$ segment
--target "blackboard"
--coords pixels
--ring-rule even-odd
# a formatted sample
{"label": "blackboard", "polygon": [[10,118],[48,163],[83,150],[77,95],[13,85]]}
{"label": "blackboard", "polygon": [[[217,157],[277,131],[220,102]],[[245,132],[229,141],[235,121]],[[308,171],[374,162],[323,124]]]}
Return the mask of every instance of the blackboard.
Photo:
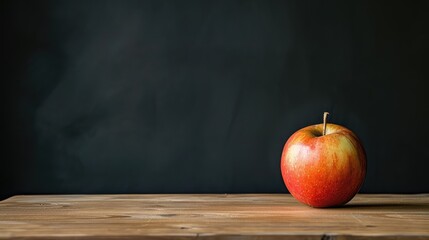
{"label": "blackboard", "polygon": [[186,193],[287,192],[280,175],[280,157],[283,145],[291,134],[302,127],[322,122],[323,111],[330,111],[330,121],[349,127],[360,137],[368,155],[368,172],[362,192],[413,193],[429,191],[429,152],[427,148],[429,131],[428,62],[428,1],[114,1],[2,1],[2,74],[4,97],[3,131],[5,142],[0,171],[1,197],[24,193]]}

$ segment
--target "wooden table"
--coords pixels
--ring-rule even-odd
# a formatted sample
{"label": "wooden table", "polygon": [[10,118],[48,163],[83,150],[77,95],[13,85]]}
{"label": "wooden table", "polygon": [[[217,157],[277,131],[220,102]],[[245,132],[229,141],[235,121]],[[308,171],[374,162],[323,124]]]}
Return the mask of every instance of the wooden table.
{"label": "wooden table", "polygon": [[316,209],[300,204],[288,194],[187,194],[139,195],[47,195],[15,196],[0,202],[0,238],[5,239],[144,239],[164,238],[185,239],[203,238],[208,239],[360,239],[372,238],[393,239],[429,239],[429,194],[409,195],[358,195],[345,207],[329,209]]}

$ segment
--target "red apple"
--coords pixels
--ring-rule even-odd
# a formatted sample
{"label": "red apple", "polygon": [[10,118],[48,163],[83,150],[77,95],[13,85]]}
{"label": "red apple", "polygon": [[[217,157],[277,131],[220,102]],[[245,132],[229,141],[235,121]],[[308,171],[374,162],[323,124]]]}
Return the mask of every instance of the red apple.
{"label": "red apple", "polygon": [[299,201],[313,207],[330,207],[343,205],[350,201],[356,194],[363,183],[366,173],[366,155],[363,147],[357,136],[350,130],[342,126],[334,124],[326,124],[326,118],[328,113],[324,113],[324,123],[310,126],[301,129],[295,132],[287,141],[284,147],[281,158],[281,170],[283,179],[289,192]]}

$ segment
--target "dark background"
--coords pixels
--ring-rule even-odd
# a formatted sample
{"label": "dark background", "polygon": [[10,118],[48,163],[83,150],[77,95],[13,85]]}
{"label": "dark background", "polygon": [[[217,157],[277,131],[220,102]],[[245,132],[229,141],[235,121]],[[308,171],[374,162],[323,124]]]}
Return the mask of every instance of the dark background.
{"label": "dark background", "polygon": [[1,39],[3,116],[3,139],[0,172],[0,193],[2,198],[15,194],[43,193],[190,193],[287,192],[280,175],[279,161],[283,145],[292,133],[305,126],[321,122],[323,110],[331,112],[330,121],[347,126],[361,138],[368,155],[368,173],[362,192],[397,193],[429,192],[429,140],[428,46],[429,40],[428,1],[120,1],[1,1]]}

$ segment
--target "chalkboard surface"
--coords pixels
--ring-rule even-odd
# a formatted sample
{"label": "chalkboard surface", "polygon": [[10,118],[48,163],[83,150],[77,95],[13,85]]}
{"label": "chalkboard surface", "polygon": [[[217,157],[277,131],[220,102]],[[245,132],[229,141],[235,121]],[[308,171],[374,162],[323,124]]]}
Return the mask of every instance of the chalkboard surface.
{"label": "chalkboard surface", "polygon": [[2,42],[1,47],[4,114],[4,148],[0,170],[1,197],[22,193],[181,193],[286,192],[280,173],[280,155],[286,139],[299,128],[321,122],[323,110],[331,112],[330,121],[347,126],[359,136],[366,148],[368,159],[368,174],[361,192],[429,192],[429,141],[428,46],[429,40],[428,1],[383,2],[337,1],[2,1]]}

